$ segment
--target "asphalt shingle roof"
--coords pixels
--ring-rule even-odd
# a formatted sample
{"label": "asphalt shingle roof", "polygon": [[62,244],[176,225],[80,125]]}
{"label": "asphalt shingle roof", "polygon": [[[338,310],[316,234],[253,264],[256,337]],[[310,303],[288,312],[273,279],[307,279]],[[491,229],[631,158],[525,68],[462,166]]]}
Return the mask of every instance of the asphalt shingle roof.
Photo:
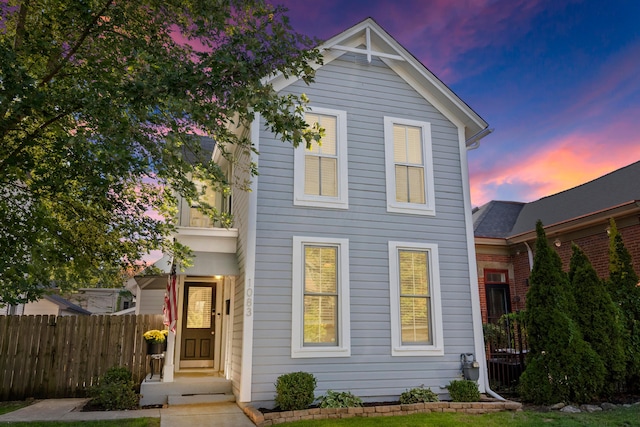
{"label": "asphalt shingle roof", "polygon": [[[546,226],[554,224],[634,201],[640,200],[640,161],[634,163],[579,186],[564,191],[529,203],[491,201],[478,209],[473,213],[474,223],[474,232],[476,237],[491,237],[502,238],[516,235],[534,230],[538,218]],[[516,205],[521,207],[517,210]]]}

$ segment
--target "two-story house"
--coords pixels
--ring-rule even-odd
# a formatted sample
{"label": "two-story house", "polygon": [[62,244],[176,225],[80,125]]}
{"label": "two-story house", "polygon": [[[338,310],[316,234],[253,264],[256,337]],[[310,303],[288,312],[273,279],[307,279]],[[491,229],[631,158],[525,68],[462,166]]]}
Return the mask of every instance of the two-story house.
{"label": "two-story house", "polygon": [[[217,199],[235,215],[233,229],[214,228],[188,205],[181,208],[183,223],[176,237],[195,251],[194,265],[178,274],[178,326],[174,348],[169,344],[164,380],[180,382],[184,372],[214,373],[229,381],[237,401],[272,406],[277,376],[294,371],[312,372],[318,382],[317,394],[330,390],[350,391],[368,401],[396,400],[404,390],[423,385],[444,396],[444,387],[461,373],[461,354],[474,353],[481,366],[480,390],[487,391],[466,151],[488,133],[486,122],[375,22],[369,18],[323,43],[324,64],[317,67],[315,82],[309,86],[299,80],[277,76],[270,82],[281,93],[307,94],[311,101],[306,121],[319,124],[327,131],[320,146],[294,148],[274,137],[258,116],[249,129],[237,129],[249,136],[261,155],[242,160],[257,162],[260,175],[251,179],[251,192],[234,190],[232,200]],[[139,277],[137,313],[160,312],[167,277]],[[229,171],[232,181],[241,183],[250,178],[239,169]]]}

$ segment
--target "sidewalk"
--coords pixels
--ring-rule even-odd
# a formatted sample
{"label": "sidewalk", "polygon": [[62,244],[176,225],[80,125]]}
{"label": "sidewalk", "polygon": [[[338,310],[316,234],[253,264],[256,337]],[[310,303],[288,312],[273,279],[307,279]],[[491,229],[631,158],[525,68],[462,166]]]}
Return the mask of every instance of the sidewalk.
{"label": "sidewalk", "polygon": [[161,427],[169,427],[189,425],[201,427],[255,427],[252,423],[235,403],[226,403],[191,405],[182,405],[165,408],[146,409],[126,411],[107,411],[85,412],[79,411],[89,399],[47,399],[35,403],[29,406],[0,416],[0,425],[11,422],[40,421],[81,421],[126,419],[148,417],[161,419]]}

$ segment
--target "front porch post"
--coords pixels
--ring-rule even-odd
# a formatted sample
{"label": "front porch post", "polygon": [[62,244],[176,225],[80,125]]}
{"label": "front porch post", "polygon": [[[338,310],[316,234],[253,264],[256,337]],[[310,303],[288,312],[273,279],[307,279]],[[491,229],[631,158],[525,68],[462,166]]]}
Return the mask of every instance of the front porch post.
{"label": "front porch post", "polygon": [[164,361],[164,369],[162,381],[165,382],[174,382],[174,358],[175,350],[176,332],[169,331],[167,338],[167,347],[165,356]]}

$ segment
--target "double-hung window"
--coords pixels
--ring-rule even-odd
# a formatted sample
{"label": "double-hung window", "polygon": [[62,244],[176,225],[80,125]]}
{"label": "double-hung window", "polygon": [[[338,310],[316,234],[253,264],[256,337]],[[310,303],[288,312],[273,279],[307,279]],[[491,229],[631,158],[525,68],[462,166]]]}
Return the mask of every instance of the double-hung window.
{"label": "double-hung window", "polygon": [[440,296],[438,249],[436,244],[417,243],[389,242],[390,288],[392,340],[392,356],[444,355],[441,303]]}
{"label": "double-hung window", "polygon": [[430,215],[435,215],[435,206],[431,134],[430,123],[389,117],[385,117],[384,122],[387,198],[387,210],[391,212]]}
{"label": "double-hung window", "polygon": [[348,209],[348,196],[346,122],[346,112],[315,107],[305,114],[305,119],[310,126],[317,124],[325,130],[325,134],[321,141],[312,143],[310,149],[302,145],[296,149],[295,160],[294,205]]}
{"label": "double-hung window", "polygon": [[348,260],[349,253],[348,240],[344,239],[293,237],[293,278],[292,301],[292,358],[313,357],[345,357],[350,355],[349,277]]}

